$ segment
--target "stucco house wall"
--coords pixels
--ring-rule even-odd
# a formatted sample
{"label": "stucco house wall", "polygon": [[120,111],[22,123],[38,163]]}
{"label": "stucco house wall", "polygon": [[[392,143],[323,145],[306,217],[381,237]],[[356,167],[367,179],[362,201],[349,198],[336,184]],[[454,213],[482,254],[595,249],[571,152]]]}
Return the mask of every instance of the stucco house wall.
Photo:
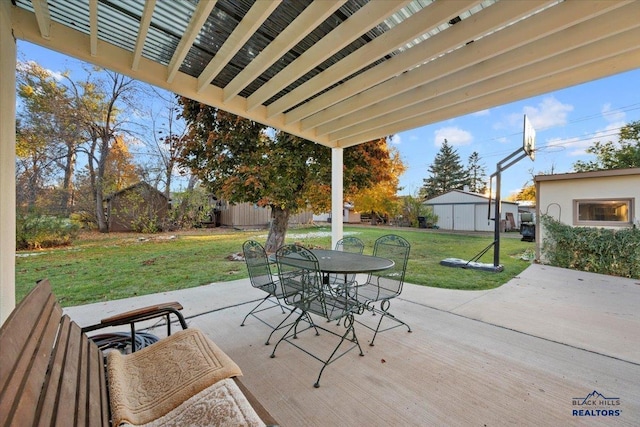
{"label": "stucco house wall", "polygon": [[[544,229],[540,223],[540,216],[545,214],[550,216],[564,224],[572,226],[593,226],[611,228],[625,228],[639,225],[640,211],[640,168],[548,175],[539,175],[535,177],[537,214],[536,241],[537,258],[540,259],[540,253],[545,233]],[[604,204],[613,201],[628,201],[628,221],[624,222],[604,221],[585,221],[578,215],[578,204],[591,202]]]}

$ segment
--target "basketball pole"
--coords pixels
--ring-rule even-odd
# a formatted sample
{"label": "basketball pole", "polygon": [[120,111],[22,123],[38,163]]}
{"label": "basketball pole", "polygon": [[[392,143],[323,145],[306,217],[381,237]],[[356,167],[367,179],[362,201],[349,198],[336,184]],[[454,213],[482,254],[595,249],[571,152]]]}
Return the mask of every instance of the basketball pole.
{"label": "basketball pole", "polygon": [[[500,261],[499,262],[500,254],[500,245],[501,199],[501,174],[502,172],[529,155],[523,148],[517,150],[496,164],[496,171],[490,177],[490,179],[496,178],[496,194],[495,198],[494,221],[494,267],[499,267]],[[510,160],[511,160],[507,165],[503,164]]]}
{"label": "basketball pole", "polygon": [[[515,151],[508,156],[497,163],[495,172],[490,176],[490,180],[496,177],[496,190],[494,216],[494,267],[497,271],[501,271],[500,260],[500,225],[501,219],[500,215],[501,201],[501,173],[524,158],[529,157],[534,161],[535,143],[535,130],[532,128],[525,114],[524,118],[523,147]],[[489,200],[489,210],[491,205],[491,197]]]}
{"label": "basketball pole", "polygon": [[[448,258],[441,261],[441,265],[452,267],[480,269],[485,271],[500,272],[505,268],[499,264],[500,242],[500,231],[501,173],[505,170],[525,157],[530,157],[533,161],[535,158],[535,131],[525,115],[524,120],[523,146],[496,164],[496,172],[490,176],[489,187],[489,199],[488,220],[495,220],[494,235],[494,240],[486,247],[470,260],[466,261],[458,258]],[[494,249],[494,261],[493,266],[477,262],[493,247]],[[491,218],[491,206],[492,202],[491,191],[494,176],[496,179],[496,193],[494,214],[494,218]]]}

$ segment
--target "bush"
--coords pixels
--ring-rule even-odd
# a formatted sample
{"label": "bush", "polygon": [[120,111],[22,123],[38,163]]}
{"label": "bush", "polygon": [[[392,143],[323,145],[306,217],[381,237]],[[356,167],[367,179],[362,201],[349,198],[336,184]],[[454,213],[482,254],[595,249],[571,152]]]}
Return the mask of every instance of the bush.
{"label": "bush", "polygon": [[636,227],[617,230],[592,227],[573,227],[563,224],[549,216],[543,215],[541,220],[545,230],[545,236],[542,248],[542,253],[545,259],[549,264],[554,266],[629,278],[640,278],[640,231]]}
{"label": "bush", "polygon": [[403,223],[412,227],[419,227],[419,217],[424,216],[428,227],[433,227],[437,222],[439,218],[433,211],[433,207],[424,205],[422,198],[410,196],[405,196],[403,199],[402,213],[401,217]]}
{"label": "bush", "polygon": [[200,226],[203,222],[210,221],[215,221],[215,202],[210,201],[208,193],[205,189],[199,187],[186,191],[174,195],[172,203],[172,208],[169,212],[169,221],[177,228],[184,229],[188,229]]}
{"label": "bush", "polygon": [[38,249],[52,247],[69,245],[78,235],[79,226],[66,219],[59,218],[30,213],[25,215],[17,215],[16,222],[16,248],[19,250]]}

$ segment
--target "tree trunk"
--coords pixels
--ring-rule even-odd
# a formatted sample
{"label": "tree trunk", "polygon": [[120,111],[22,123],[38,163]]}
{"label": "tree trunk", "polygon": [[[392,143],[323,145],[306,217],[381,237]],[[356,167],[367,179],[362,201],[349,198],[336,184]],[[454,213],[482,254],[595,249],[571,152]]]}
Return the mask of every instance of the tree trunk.
{"label": "tree trunk", "polygon": [[272,221],[267,238],[265,249],[267,253],[273,253],[284,244],[290,213],[289,209],[282,209],[276,206],[271,206],[272,210]]}
{"label": "tree trunk", "polygon": [[96,200],[96,216],[98,228],[99,232],[104,233],[109,233],[108,225],[106,217],[104,210],[104,199],[103,190],[102,179],[97,179]]}
{"label": "tree trunk", "polygon": [[109,155],[109,137],[103,134],[100,138],[100,146],[98,163],[98,167],[96,173],[96,215],[98,228],[101,233],[108,233],[109,231],[107,219],[104,210],[104,182],[107,159]]}
{"label": "tree trunk", "polygon": [[63,195],[61,203],[61,208],[65,215],[69,215],[71,213],[73,205],[73,195],[74,189],[73,182],[73,178],[75,171],[76,155],[75,150],[69,147],[67,153],[64,171],[63,190]]}

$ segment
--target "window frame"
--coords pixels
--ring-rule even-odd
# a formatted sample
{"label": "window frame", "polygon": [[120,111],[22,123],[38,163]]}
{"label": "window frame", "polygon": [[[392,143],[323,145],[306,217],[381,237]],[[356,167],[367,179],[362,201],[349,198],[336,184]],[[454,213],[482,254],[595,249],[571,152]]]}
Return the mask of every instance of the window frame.
{"label": "window frame", "polygon": [[[633,225],[635,198],[631,197],[618,197],[614,198],[600,198],[578,199],[573,199],[573,224],[576,226],[605,226],[626,227],[630,227]],[[628,217],[627,221],[617,221],[583,220],[579,220],[579,212],[580,204],[586,204],[590,203],[594,204],[603,203],[610,203],[613,202],[626,203],[628,210]]]}

